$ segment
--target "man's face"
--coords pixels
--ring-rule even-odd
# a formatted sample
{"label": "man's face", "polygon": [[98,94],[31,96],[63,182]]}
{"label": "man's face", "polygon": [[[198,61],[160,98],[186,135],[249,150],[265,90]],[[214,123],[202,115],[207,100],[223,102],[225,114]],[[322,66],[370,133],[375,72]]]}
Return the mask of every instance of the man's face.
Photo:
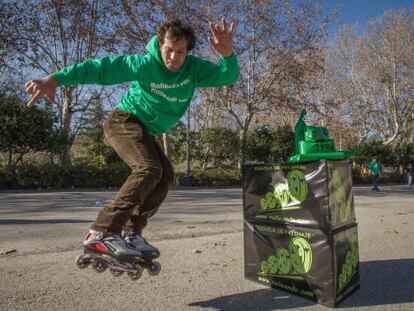
{"label": "man's face", "polygon": [[163,44],[160,47],[161,55],[165,65],[169,70],[173,72],[178,71],[184,62],[186,57],[188,53],[187,46],[187,40],[183,38],[177,40],[173,40],[169,38],[168,34],[165,36]]}

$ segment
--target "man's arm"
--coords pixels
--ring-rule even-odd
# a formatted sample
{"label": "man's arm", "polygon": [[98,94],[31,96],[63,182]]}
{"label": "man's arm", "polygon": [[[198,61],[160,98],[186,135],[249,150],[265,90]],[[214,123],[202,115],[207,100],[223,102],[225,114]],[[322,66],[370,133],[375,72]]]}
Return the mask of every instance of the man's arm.
{"label": "man's arm", "polygon": [[237,81],[239,74],[239,68],[237,60],[233,50],[233,38],[236,28],[236,24],[233,20],[229,27],[225,18],[222,17],[221,24],[214,24],[210,21],[209,24],[212,36],[207,39],[208,42],[213,49],[221,56],[219,65],[217,65],[205,60],[200,61],[199,64],[197,80],[197,86],[202,87],[208,87],[221,86],[235,83]]}
{"label": "man's arm", "polygon": [[107,57],[97,60],[87,60],[65,68],[42,79],[31,80],[25,84],[26,92],[32,97],[27,105],[32,107],[41,97],[46,96],[52,101],[56,100],[55,99],[56,88],[59,86],[68,85],[91,84],[110,85],[136,80],[139,74],[138,71],[143,61],[142,55],[128,55],[130,56]]}
{"label": "man's arm", "polygon": [[239,76],[239,68],[237,60],[235,55],[232,55],[228,57],[221,57],[219,65],[218,65],[206,60],[199,60],[198,64],[197,77],[197,82],[196,80],[197,87],[212,87],[223,86],[232,84],[236,82]]}

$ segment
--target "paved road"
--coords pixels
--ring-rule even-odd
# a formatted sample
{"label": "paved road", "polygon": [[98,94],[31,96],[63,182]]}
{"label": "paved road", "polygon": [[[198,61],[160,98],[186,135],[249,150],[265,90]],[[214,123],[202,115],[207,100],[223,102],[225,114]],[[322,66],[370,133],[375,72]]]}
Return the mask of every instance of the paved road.
{"label": "paved road", "polygon": [[[171,191],[165,203],[146,229],[145,236],[162,250],[161,262],[163,271],[156,278],[145,275],[135,283],[126,277],[114,278],[109,273],[97,274],[90,269],[77,270],[73,260],[80,252],[80,242],[100,207],[114,198],[115,192],[85,191],[43,192],[0,192],[0,252],[16,251],[6,255],[0,255],[0,310],[282,310],[329,310],[327,308],[264,286],[245,280],[243,276],[242,221],[241,189],[176,189]],[[359,226],[361,289],[338,307],[353,310],[414,310],[414,189],[403,186],[388,186],[379,193],[373,193],[367,188],[355,187],[354,191],[357,219]]]}

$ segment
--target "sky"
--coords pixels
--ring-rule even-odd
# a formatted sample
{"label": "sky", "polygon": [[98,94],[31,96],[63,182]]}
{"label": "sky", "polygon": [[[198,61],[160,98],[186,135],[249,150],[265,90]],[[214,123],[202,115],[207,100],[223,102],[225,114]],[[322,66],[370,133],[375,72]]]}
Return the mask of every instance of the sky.
{"label": "sky", "polygon": [[326,9],[338,5],[339,9],[335,20],[329,29],[329,39],[334,39],[338,25],[343,24],[357,24],[360,31],[363,32],[367,24],[367,21],[381,15],[385,10],[398,9],[402,7],[407,8],[414,8],[414,0],[321,0],[322,6]]}

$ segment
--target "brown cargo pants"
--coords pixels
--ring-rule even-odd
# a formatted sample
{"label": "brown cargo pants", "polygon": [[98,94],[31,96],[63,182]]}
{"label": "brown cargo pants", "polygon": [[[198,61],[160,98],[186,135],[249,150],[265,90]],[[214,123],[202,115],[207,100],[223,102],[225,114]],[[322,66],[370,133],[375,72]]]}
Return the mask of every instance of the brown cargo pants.
{"label": "brown cargo pants", "polygon": [[120,189],[115,199],[111,204],[104,207],[99,213],[95,222],[91,227],[93,229],[108,232],[119,233],[123,230],[129,231],[132,230],[141,235],[143,229],[147,224],[147,219],[155,214],[168,193],[168,186],[174,181],[174,172],[171,163],[153,137],[148,135],[146,130],[142,123],[130,113],[123,112],[119,110],[114,110],[108,117],[104,124],[104,133],[107,140],[126,164],[131,168],[131,173]]}

